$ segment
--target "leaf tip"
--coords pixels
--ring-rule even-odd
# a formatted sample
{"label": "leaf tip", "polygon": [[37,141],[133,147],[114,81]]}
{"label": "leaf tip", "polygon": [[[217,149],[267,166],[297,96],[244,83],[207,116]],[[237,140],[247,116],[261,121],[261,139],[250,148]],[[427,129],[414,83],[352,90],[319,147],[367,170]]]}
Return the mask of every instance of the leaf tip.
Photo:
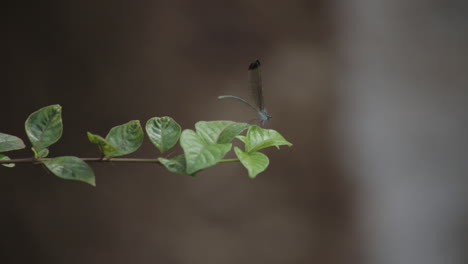
{"label": "leaf tip", "polygon": [[96,183],[94,177],[93,179],[87,182],[89,184],[94,187],[96,187]]}

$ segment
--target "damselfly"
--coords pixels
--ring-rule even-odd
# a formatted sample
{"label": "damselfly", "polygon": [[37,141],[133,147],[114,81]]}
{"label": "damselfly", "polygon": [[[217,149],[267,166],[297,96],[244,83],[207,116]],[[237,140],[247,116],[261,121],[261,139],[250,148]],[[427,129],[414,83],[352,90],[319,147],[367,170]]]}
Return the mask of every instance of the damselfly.
{"label": "damselfly", "polygon": [[260,68],[260,61],[256,60],[249,65],[248,72],[248,85],[251,91],[252,97],[254,101],[256,106],[254,106],[245,100],[237,96],[227,95],[219,96],[218,99],[233,99],[241,102],[253,109],[255,111],[256,111],[260,118],[258,120],[264,123],[272,118],[265,109],[264,101],[263,96],[261,75]]}

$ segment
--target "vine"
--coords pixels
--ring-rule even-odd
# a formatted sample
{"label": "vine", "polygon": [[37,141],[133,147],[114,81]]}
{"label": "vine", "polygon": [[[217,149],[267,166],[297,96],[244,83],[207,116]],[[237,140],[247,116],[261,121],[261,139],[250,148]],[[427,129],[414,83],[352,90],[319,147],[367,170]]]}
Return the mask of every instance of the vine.
{"label": "vine", "polygon": [[[202,170],[222,162],[239,162],[247,169],[249,177],[254,178],[269,166],[269,158],[258,150],[273,146],[278,148],[282,145],[293,146],[280,133],[271,129],[264,129],[255,125],[230,121],[200,121],[195,124],[195,130],[189,129],[182,130],[179,124],[170,117],[154,117],[148,120],[145,127],[145,131],[153,145],[162,153],[172,149],[179,141],[184,153],[170,159],[162,157],[154,158],[119,158],[123,156],[135,152],[144,142],[144,131],[139,120],[133,120],[127,123],[111,128],[108,134],[104,137],[87,131],[87,135],[90,142],[97,145],[102,157],[90,158],[82,158],[71,156],[48,157],[49,153],[49,147],[60,139],[63,131],[62,115],[62,109],[60,105],[56,104],[41,108],[30,115],[25,122],[26,133],[32,146],[33,157],[10,159],[4,152],[19,150],[26,147],[22,139],[12,135],[0,133],[0,165],[11,168],[20,163],[42,164],[55,175],[64,179],[81,181],[95,186],[95,176],[93,170],[87,163],[92,162],[115,162],[156,163],[160,164],[170,171],[175,173],[194,176]],[[232,142],[235,138],[244,143],[244,149],[234,146],[234,152],[238,159],[223,159],[232,148]],[[240,135],[246,130],[245,135]]]}

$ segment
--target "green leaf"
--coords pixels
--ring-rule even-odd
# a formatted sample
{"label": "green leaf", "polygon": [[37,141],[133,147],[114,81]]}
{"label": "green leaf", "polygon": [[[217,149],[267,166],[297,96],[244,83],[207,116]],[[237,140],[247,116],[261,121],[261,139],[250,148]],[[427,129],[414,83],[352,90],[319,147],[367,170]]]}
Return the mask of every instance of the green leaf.
{"label": "green leaf", "polygon": [[232,144],[229,143],[225,144],[215,144],[208,142],[201,136],[194,131],[189,129],[187,129],[182,132],[181,136],[180,143],[185,153],[186,162],[187,170],[186,170],[188,174],[192,174],[200,170],[214,165],[220,161],[232,147]]}
{"label": "green leaf", "polygon": [[81,181],[89,184],[95,186],[95,177],[94,173],[90,167],[84,161],[77,157],[71,156],[63,156],[61,157],[57,157],[43,162],[44,165],[54,174],[59,177],[64,179],[71,180]]}
{"label": "green leaf", "polygon": [[238,137],[240,139],[245,143],[247,153],[248,152],[254,152],[264,148],[275,146],[278,148],[282,145],[292,146],[292,144],[286,140],[284,138],[281,134],[276,131],[272,129],[264,129],[257,126],[251,126],[248,131],[246,138]]}
{"label": "green leaf", "polygon": [[237,147],[234,148],[236,154],[240,161],[248,171],[249,177],[251,178],[255,178],[258,174],[262,172],[267,168],[269,164],[269,160],[267,156],[262,153],[258,152],[244,152],[240,149]]}
{"label": "green leaf", "polygon": [[48,156],[49,152],[49,150],[47,148],[43,149],[39,152],[38,152],[33,148],[30,149],[33,151],[34,155],[34,157],[38,158],[39,157],[44,158]]}
{"label": "green leaf", "polygon": [[251,125],[244,123],[240,123],[229,121],[200,121],[195,124],[196,131],[203,139],[210,143],[215,144],[220,144],[229,143],[238,135],[243,131]]}
{"label": "green leaf", "polygon": [[[15,164],[13,163],[3,163],[0,165],[11,168],[15,167]],[[1,153],[0,154],[0,160],[9,160],[11,159],[7,156]]]}
{"label": "green leaf", "polygon": [[138,120],[134,120],[125,124],[114,127],[110,130],[105,139],[106,139],[108,143],[116,148],[116,151],[109,156],[114,157],[129,154],[135,151],[142,145],[144,136],[142,128]]}
{"label": "green leaf", "polygon": [[158,148],[161,153],[165,152],[173,147],[177,142],[180,136],[181,132],[181,128],[179,124],[174,121],[171,117],[154,117],[148,120],[146,124],[146,131],[149,137],[151,142]]}
{"label": "green leaf", "polygon": [[245,136],[240,135],[235,137],[237,138],[243,142],[243,143],[247,145],[249,143],[247,137]]}
{"label": "green leaf", "polygon": [[165,166],[169,171],[176,173],[187,175],[189,175],[186,171],[186,163],[185,154],[182,154],[172,159],[158,158],[161,164]]}
{"label": "green leaf", "polygon": [[118,150],[105,139],[98,135],[93,134],[89,132],[87,132],[87,134],[88,138],[91,143],[97,144],[100,150],[106,157],[111,156],[111,154]]}
{"label": "green leaf", "polygon": [[15,136],[2,133],[0,133],[0,152],[5,152],[9,151],[22,149],[25,148],[25,145],[23,141],[19,138]]}
{"label": "green leaf", "polygon": [[49,154],[49,150],[47,148],[43,149],[40,151],[36,154],[36,153],[34,150],[34,148],[32,148],[34,153],[37,155],[35,155],[35,157],[39,157],[43,158],[48,156]]}
{"label": "green leaf", "polygon": [[56,105],[52,105],[42,108],[31,114],[28,118],[25,123],[25,129],[28,137],[33,146],[35,154],[37,154],[36,158],[42,158],[41,153],[44,154],[44,149],[45,149],[59,140],[61,136],[63,131],[63,127],[61,115],[61,106],[57,104]]}

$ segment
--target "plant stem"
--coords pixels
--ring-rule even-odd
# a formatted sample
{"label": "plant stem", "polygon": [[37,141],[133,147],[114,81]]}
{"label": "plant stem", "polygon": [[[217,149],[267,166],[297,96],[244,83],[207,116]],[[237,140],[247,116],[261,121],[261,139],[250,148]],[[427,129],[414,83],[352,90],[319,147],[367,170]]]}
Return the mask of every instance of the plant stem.
{"label": "plant stem", "polygon": [[237,162],[240,160],[238,159],[224,159],[218,162],[222,163],[233,162]]}
{"label": "plant stem", "polygon": [[[116,158],[102,157],[98,157],[96,158],[79,158],[84,161],[89,162],[116,162],[139,163],[160,163],[158,159],[152,158],[154,159],[146,158]],[[0,164],[16,163],[31,163],[36,164],[45,161],[51,160],[54,158],[17,158],[19,159],[1,160],[0,159]],[[219,161],[219,163],[239,162],[239,159],[222,159],[224,160]]]}
{"label": "plant stem", "polygon": [[[159,163],[159,159],[139,158],[109,158],[103,157],[105,158],[79,158],[84,161],[89,162],[118,162],[139,163]],[[53,159],[54,158],[18,158],[20,159],[0,160],[0,164],[17,163],[36,163]]]}

